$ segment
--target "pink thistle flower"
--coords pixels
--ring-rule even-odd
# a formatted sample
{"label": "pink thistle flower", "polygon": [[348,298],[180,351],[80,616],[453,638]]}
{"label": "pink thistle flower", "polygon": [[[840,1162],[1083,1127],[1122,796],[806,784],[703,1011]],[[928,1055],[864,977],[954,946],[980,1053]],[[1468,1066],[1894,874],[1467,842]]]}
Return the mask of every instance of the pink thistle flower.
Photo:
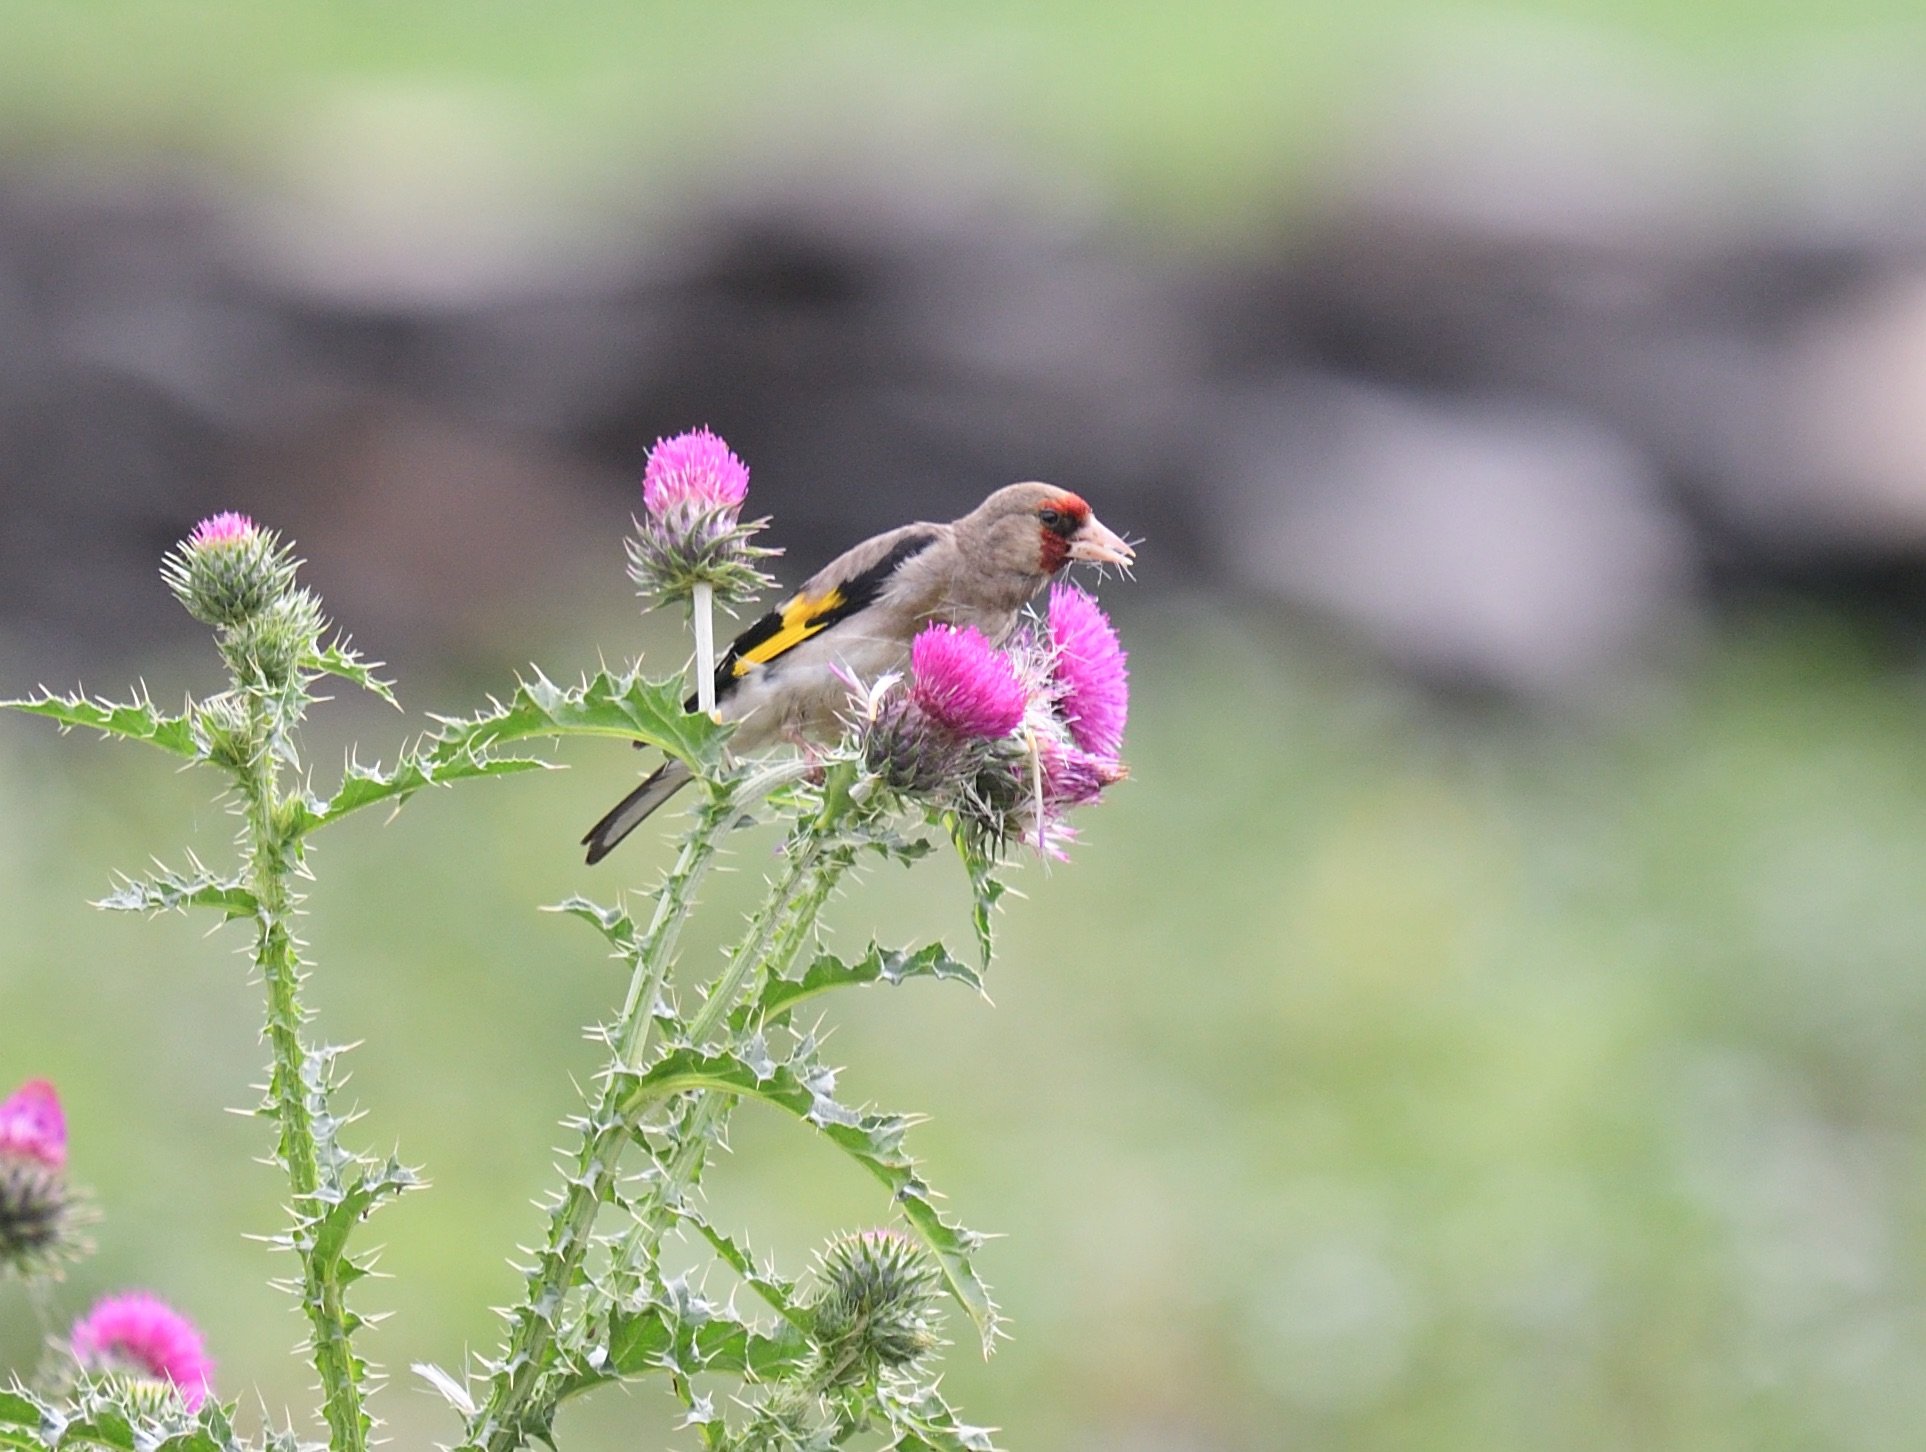
{"label": "pink thistle flower", "polygon": [[1009,735],[1022,721],[1028,697],[1011,659],[994,648],[978,628],[931,625],[920,632],[912,643],[912,700],[929,717],[958,737],[993,741]]}
{"label": "pink thistle flower", "polygon": [[239,543],[255,535],[259,531],[251,518],[238,512],[224,511],[204,519],[197,524],[185,543],[189,550],[223,547]]}
{"label": "pink thistle flower", "polygon": [[90,1370],[128,1373],[173,1383],[190,1411],[197,1411],[208,1394],[213,1366],[198,1330],[184,1317],[152,1294],[136,1292],[102,1298],[74,1327],[70,1341],[75,1359]]}
{"label": "pink thistle flower", "polygon": [[642,484],[645,509],[658,517],[678,505],[692,505],[700,509],[738,509],[745,499],[749,480],[748,468],[717,435],[705,427],[658,441],[648,456]]}
{"label": "pink thistle flower", "polygon": [[1110,621],[1092,596],[1074,585],[1059,583],[1051,587],[1048,609],[1048,632],[1054,655],[1054,672],[1059,688],[1059,707],[1078,748],[1114,760],[1121,749],[1128,708],[1127,656]]}
{"label": "pink thistle flower", "polygon": [[55,1087],[47,1080],[34,1080],[26,1083],[0,1105],[0,1153],[33,1160],[56,1170],[64,1167],[67,1157],[67,1138],[65,1120]]}

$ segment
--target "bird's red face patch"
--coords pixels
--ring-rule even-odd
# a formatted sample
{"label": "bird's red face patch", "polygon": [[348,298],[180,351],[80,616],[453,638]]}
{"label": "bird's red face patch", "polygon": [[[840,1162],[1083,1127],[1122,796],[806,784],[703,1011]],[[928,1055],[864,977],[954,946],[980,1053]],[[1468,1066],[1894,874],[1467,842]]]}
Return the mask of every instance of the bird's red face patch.
{"label": "bird's red face patch", "polygon": [[1040,566],[1043,573],[1054,573],[1067,562],[1071,539],[1090,517],[1089,505],[1075,493],[1064,491],[1046,500],[1037,510],[1040,529]]}

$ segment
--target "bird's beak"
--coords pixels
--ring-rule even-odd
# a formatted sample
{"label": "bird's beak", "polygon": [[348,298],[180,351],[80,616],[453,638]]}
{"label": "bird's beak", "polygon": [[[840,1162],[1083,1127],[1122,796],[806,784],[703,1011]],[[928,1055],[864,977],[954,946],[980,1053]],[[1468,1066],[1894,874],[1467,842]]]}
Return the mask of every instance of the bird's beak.
{"label": "bird's beak", "polygon": [[1103,525],[1093,515],[1089,516],[1071,539],[1068,551],[1068,559],[1118,566],[1127,566],[1134,562],[1134,550],[1119,536]]}

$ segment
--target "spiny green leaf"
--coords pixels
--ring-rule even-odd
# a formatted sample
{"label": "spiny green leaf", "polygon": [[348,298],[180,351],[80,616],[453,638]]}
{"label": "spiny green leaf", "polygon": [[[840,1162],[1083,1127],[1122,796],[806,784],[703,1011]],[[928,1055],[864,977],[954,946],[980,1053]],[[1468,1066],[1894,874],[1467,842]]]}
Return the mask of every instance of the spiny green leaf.
{"label": "spiny green leaf", "polygon": [[108,735],[143,742],[189,760],[201,759],[188,716],[161,714],[142,690],[124,704],[88,697],[78,692],[61,697],[45,691],[33,698],[0,701],[0,706],[51,719],[63,728],[88,727]]}
{"label": "spiny green leaf", "polygon": [[546,910],[578,918],[593,925],[623,957],[633,959],[638,947],[637,926],[624,908],[605,907],[578,894]]}
{"label": "spiny green leaf", "polygon": [[346,680],[376,695],[390,704],[400,708],[391,683],[372,674],[383,663],[364,660],[350,645],[347,637],[341,636],[324,649],[308,654],[302,661],[303,668]]}
{"label": "spiny green leaf", "polygon": [[992,1439],[994,1429],[976,1427],[963,1423],[934,1387],[900,1388],[886,1384],[878,1390],[877,1403],[894,1435],[887,1447],[907,1452],[997,1452]]}
{"label": "spiny green leaf", "polygon": [[438,761],[486,751],[504,742],[544,736],[597,736],[647,742],[679,758],[703,775],[712,774],[730,730],[704,714],[683,711],[680,681],[649,682],[633,671],[619,674],[604,669],[573,688],[562,688],[537,672],[533,681],[522,681],[507,702],[492,701],[489,708],[470,718],[443,719],[441,728],[429,742],[431,759]]}
{"label": "spiny green leaf", "polygon": [[615,1311],[607,1326],[607,1357],[602,1373],[578,1386],[565,1385],[562,1395],[568,1395],[600,1380],[641,1375],[672,1363],[685,1373],[728,1372],[764,1380],[780,1379],[796,1370],[809,1355],[809,1344],[799,1331],[785,1324],[773,1335],[760,1332],[721,1307],[703,1306],[693,1314],[657,1303],[632,1311]]}
{"label": "spiny green leaf", "polygon": [[884,949],[872,942],[864,957],[850,964],[828,954],[820,955],[798,979],[775,979],[766,984],[755,1002],[738,1010],[731,1022],[739,1031],[754,1022],[778,1023],[805,1000],[840,987],[865,985],[880,982],[896,985],[917,977],[962,981],[982,993],[984,984],[978,971],[954,959],[940,942],[916,950]]}
{"label": "spiny green leaf", "polygon": [[74,1448],[103,1447],[118,1452],[136,1452],[137,1444],[133,1428],[124,1415],[114,1409],[100,1408],[87,1417],[69,1423],[61,1433],[57,1445],[61,1449]]}
{"label": "spiny green leaf", "polygon": [[354,1227],[384,1201],[421,1186],[419,1175],[391,1157],[385,1164],[365,1169],[342,1193],[310,1222],[308,1228],[312,1236],[311,1258],[328,1278],[346,1274],[351,1268],[344,1258],[347,1240]]}
{"label": "spiny green leaf", "polygon": [[619,1105],[624,1118],[632,1121],[647,1105],[689,1090],[706,1090],[760,1099],[804,1121],[864,1167],[889,1190],[898,1207],[937,1258],[949,1290],[977,1326],[986,1355],[993,1351],[998,1329],[997,1308],[969,1260],[984,1238],[945,1216],[936,1206],[936,1192],[916,1173],[916,1163],[901,1146],[911,1122],[902,1116],[859,1112],[837,1102],[831,1093],[834,1075],[818,1064],[753,1065],[735,1053],[682,1047],[667,1053],[641,1075],[629,1075]]}
{"label": "spiny green leaf", "polygon": [[228,920],[256,917],[260,903],[239,879],[218,876],[190,856],[191,868],[185,874],[163,869],[150,878],[123,877],[120,886],[93,905],[106,910],[155,912],[193,907],[210,907],[220,910]]}
{"label": "spiny green leaf", "polygon": [[0,1389],[0,1449],[32,1449],[37,1452],[48,1446],[56,1438],[63,1418],[15,1381],[11,1388]]}
{"label": "spiny green leaf", "polygon": [[796,1283],[776,1274],[772,1267],[758,1266],[751,1251],[715,1227],[697,1209],[685,1202],[670,1208],[673,1214],[696,1229],[730,1268],[775,1311],[786,1321],[805,1332],[809,1330],[811,1318],[807,1311],[796,1304]]}
{"label": "spiny green leaf", "polygon": [[428,737],[414,751],[406,753],[390,768],[364,766],[351,761],[334,795],[326,800],[310,796],[304,803],[305,814],[299,828],[304,833],[331,823],[359,809],[385,801],[401,802],[423,787],[445,785],[460,780],[552,769],[554,764],[533,758],[468,754],[442,758]]}

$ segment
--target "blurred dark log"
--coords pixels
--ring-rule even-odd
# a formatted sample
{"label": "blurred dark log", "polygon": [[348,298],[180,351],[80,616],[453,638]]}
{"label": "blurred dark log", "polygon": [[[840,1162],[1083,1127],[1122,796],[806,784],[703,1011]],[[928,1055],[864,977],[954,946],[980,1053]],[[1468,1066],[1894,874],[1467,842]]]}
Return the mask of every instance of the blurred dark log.
{"label": "blurred dark log", "polygon": [[1010,207],[919,207],[914,185],[752,185],[696,204],[589,265],[454,289],[302,275],[253,201],[204,176],[156,171],[137,179],[55,174],[0,182],[0,641],[31,673],[80,640],[91,660],[111,664],[181,624],[154,609],[156,556],[203,512],[239,506],[295,533],[332,599],[348,593],[363,637],[485,656],[494,621],[562,599],[582,568],[613,570],[644,453],[657,435],[707,422],[753,463],[756,508],[776,514],[793,575],[857,534],[913,516],[949,517],[1014,477],[1046,477],[1084,491],[1111,522],[1149,539],[1141,587],[1252,591],[1318,614],[1427,679],[1536,696],[1580,695],[1674,639],[1719,592],[1760,586],[1911,601],[1926,542],[1926,261],[1904,238],[1819,244],[1796,233],[1709,236],[1683,227],[1569,235],[1361,193],[1239,261],[1154,253],[1142,241]]}

